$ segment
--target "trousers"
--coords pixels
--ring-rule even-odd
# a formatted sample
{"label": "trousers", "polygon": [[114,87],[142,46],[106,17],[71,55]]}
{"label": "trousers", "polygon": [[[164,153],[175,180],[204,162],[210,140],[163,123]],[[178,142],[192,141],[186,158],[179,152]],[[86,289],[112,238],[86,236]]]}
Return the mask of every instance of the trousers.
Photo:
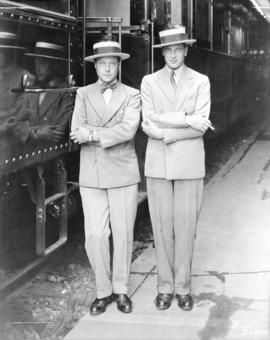
{"label": "trousers", "polygon": [[[138,184],[123,187],[106,189],[80,187],[80,191],[84,215],[85,241],[85,247],[87,255],[95,275],[97,298],[102,298],[108,296],[113,292],[117,294],[125,294],[128,292],[130,268],[132,256],[133,242],[133,232],[137,209]],[[109,237],[111,233],[113,241],[112,276],[110,265],[110,250]]]}
{"label": "trousers", "polygon": [[176,293],[182,295],[191,293],[191,269],[193,252],[196,229],[202,199],[203,189],[203,179],[185,180],[170,180],[147,177],[147,188],[149,208],[153,231],[157,261],[158,277],[157,289],[159,293],[168,294]]}

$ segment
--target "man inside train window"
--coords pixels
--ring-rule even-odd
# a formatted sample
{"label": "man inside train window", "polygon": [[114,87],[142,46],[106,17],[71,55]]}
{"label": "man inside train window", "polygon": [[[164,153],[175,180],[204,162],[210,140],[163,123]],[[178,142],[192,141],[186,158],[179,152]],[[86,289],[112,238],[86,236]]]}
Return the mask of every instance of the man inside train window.
{"label": "man inside train window", "polygon": [[[85,246],[87,254],[94,272],[96,284],[96,298],[90,306],[90,314],[95,315],[105,312],[107,306],[115,300],[118,308],[121,312],[128,313],[132,311],[132,303],[128,295],[129,278],[133,240],[133,231],[137,207],[137,199],[138,183],[140,179],[138,164],[134,146],[134,137],[138,127],[140,118],[140,96],[139,91],[123,84],[117,80],[120,61],[129,58],[128,54],[121,52],[119,42],[106,41],[93,44],[94,54],[87,57],[86,61],[94,62],[98,79],[96,83],[80,88],[77,93],[72,121],[72,128],[71,137],[75,143],[81,144],[80,170],[80,190],[84,212],[85,230]],[[110,270],[110,249],[109,245],[110,225],[113,239],[113,259],[112,280]]]}
{"label": "man inside train window", "polygon": [[155,303],[158,310],[163,310],[170,307],[174,294],[178,302],[178,306],[185,311],[191,310],[194,304],[191,292],[191,267],[196,227],[200,209],[203,190],[203,179],[205,175],[204,149],[202,136],[210,126],[209,116],[210,110],[210,85],[208,77],[189,68],[184,63],[188,50],[188,45],[194,43],[195,39],[189,39],[183,26],[178,26],[160,32],[161,44],[153,47],[162,48],[162,52],[166,65],[160,70],[143,78],[141,87],[143,120],[142,127],[145,133],[149,136],[146,154],[145,169],[145,174],[147,178],[147,186],[148,200],[153,230],[157,261],[158,272],[157,293]]}
{"label": "man inside train window", "polygon": [[[69,92],[47,91],[43,92],[25,94],[25,101],[21,106],[16,118],[13,132],[16,137],[24,143],[27,150],[50,144],[59,142],[67,135],[70,109],[70,103]],[[66,66],[67,59],[64,58],[64,47],[59,45],[41,41],[37,41],[35,47],[35,52],[24,54],[34,58],[35,83],[33,87],[44,89],[67,87],[67,72],[63,72]]]}
{"label": "man inside train window", "polygon": [[[23,143],[23,154],[31,154],[36,151],[43,150],[47,147],[53,144],[60,143],[66,136],[68,139],[69,116],[73,109],[72,104],[72,99],[68,91],[57,91],[58,88],[67,87],[67,72],[64,72],[67,67],[67,60],[64,56],[64,47],[58,44],[54,44],[42,41],[37,41],[33,52],[24,54],[30,57],[34,57],[34,62],[35,80],[32,88],[41,89],[45,89],[44,92],[37,91],[36,93],[26,93],[14,121],[13,130],[14,136]],[[28,187],[33,202],[36,203],[36,181],[35,179],[37,175],[35,166],[23,169],[22,173]],[[44,175],[50,179],[46,188],[53,193],[56,183],[57,159],[46,163]],[[54,88],[57,90],[53,91],[46,92],[46,89],[51,89]]]}
{"label": "man inside train window", "polygon": [[24,48],[18,45],[16,34],[8,31],[1,31],[0,34],[0,133],[1,163],[13,157],[17,151],[20,144],[14,140],[11,133],[16,112],[21,99],[22,99],[22,94],[12,92],[12,89],[20,87],[21,79],[24,74],[28,74],[30,73],[20,66],[18,62],[19,58],[24,52]]}

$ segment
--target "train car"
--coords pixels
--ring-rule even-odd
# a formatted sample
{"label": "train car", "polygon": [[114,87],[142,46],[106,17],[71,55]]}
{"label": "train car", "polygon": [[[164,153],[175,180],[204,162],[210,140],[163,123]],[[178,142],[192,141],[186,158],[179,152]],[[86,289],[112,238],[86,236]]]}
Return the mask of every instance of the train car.
{"label": "train car", "polygon": [[[158,31],[176,24],[185,24],[189,36],[197,39],[197,43],[189,49],[187,64],[199,71],[208,75],[211,83],[212,95],[211,119],[218,132],[226,131],[233,123],[258,109],[258,102],[262,105],[269,81],[269,30],[267,22],[254,6],[253,1],[247,0],[228,1],[222,0],[58,0],[51,1],[39,0],[28,0],[14,1],[0,0],[0,72],[1,84],[0,117],[1,121],[0,134],[0,212],[1,216],[0,225],[0,298],[4,297],[22,282],[66,243],[68,235],[68,216],[75,212],[79,201],[77,194],[79,150],[69,139],[69,129],[77,87],[93,82],[96,78],[92,63],[85,63],[84,57],[90,54],[92,44],[103,39],[113,39],[120,42],[124,51],[131,54],[131,58],[122,65],[119,77],[128,85],[139,88],[143,76],[160,68],[163,64],[161,52],[153,49],[153,45],[158,42]],[[135,139],[142,180],[140,187],[141,197],[145,197],[144,160],[147,137],[139,128]]]}
{"label": "train car", "polygon": [[67,208],[68,202],[67,167],[68,155],[76,152],[69,139],[69,127],[74,103],[75,89],[72,74],[79,76],[80,60],[76,53],[78,38],[77,4],[67,1],[0,1],[0,119],[1,123],[0,132],[0,212],[1,216],[0,221],[0,283],[1,301],[11,291],[27,278],[32,271],[67,241]]}

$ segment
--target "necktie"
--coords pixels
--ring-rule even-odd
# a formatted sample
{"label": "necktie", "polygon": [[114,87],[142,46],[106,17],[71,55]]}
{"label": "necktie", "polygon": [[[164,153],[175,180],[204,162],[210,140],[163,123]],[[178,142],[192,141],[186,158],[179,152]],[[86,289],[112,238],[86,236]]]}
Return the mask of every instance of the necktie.
{"label": "necktie", "polygon": [[111,89],[114,90],[116,88],[117,84],[117,82],[112,82],[114,83],[101,83],[100,88],[102,95],[107,89]]}
{"label": "necktie", "polygon": [[176,89],[176,84],[174,76],[175,76],[175,72],[173,71],[171,71],[170,76],[170,80],[174,89],[175,91]]}

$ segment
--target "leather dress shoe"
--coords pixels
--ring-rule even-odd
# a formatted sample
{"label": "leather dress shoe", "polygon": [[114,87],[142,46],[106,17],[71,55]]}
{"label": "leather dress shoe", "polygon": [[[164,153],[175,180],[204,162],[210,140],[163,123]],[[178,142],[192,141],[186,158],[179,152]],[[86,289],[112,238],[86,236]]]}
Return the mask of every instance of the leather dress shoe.
{"label": "leather dress shoe", "polygon": [[93,315],[98,315],[106,311],[107,306],[113,302],[113,295],[111,295],[100,299],[96,298],[93,302],[90,307],[90,314]]}
{"label": "leather dress shoe", "polygon": [[114,294],[115,298],[116,303],[117,301],[117,306],[118,310],[119,310],[124,313],[128,313],[132,312],[132,302],[129,297],[125,294]]}
{"label": "leather dress shoe", "polygon": [[184,295],[180,295],[176,294],[176,297],[178,301],[178,305],[181,309],[185,311],[189,311],[193,309],[194,302],[192,297],[191,294]]}
{"label": "leather dress shoe", "polygon": [[165,294],[159,293],[156,298],[155,301],[155,302],[157,309],[162,310],[168,309],[170,307],[172,299],[173,299],[173,295],[171,294]]}

